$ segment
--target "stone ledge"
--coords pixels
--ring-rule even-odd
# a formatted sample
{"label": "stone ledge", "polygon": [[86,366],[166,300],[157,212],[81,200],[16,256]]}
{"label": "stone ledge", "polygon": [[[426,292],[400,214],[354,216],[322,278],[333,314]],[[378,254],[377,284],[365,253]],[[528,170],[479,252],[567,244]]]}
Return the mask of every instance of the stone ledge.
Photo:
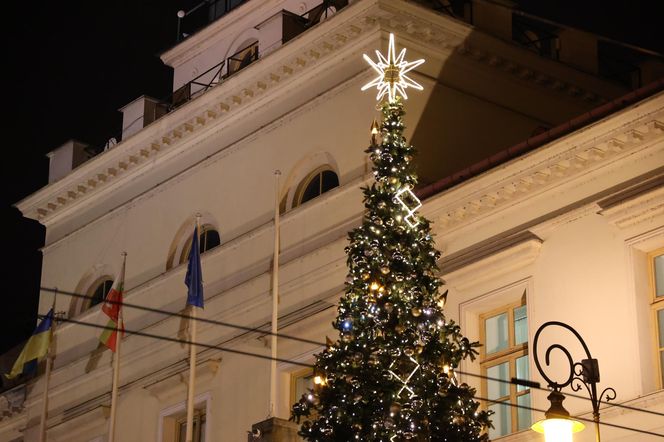
{"label": "stone ledge", "polygon": [[303,439],[299,437],[297,433],[299,428],[299,426],[293,422],[278,418],[270,418],[251,426],[253,427],[247,438],[248,442],[301,442]]}

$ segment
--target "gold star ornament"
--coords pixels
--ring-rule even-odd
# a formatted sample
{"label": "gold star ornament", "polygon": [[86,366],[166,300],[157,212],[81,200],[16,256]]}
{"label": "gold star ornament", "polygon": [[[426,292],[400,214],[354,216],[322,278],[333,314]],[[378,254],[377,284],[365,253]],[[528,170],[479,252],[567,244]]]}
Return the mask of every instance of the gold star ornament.
{"label": "gold star ornament", "polygon": [[396,57],[396,53],[394,39],[394,35],[390,33],[389,40],[389,44],[387,57],[376,50],[378,61],[374,62],[369,56],[363,53],[363,57],[378,74],[378,76],[370,82],[364,85],[361,90],[364,91],[375,86],[378,90],[376,100],[380,101],[386,94],[389,102],[394,102],[398,94],[407,100],[406,88],[411,87],[418,90],[423,90],[422,86],[406,75],[409,72],[424,63],[424,59],[408,62],[404,60],[406,51],[404,47]]}

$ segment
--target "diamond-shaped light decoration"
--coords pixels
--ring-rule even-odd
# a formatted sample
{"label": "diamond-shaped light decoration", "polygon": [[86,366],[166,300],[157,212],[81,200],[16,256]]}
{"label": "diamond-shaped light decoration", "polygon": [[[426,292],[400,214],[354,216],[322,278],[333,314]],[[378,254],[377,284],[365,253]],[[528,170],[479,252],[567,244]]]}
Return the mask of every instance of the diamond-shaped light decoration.
{"label": "diamond-shaped light decoration", "polygon": [[412,228],[416,226],[419,222],[414,213],[422,206],[421,202],[417,197],[412,191],[408,185],[397,192],[395,199],[401,204],[403,208],[407,213],[404,217],[404,219],[408,224]]}
{"label": "diamond-shaped light decoration", "polygon": [[406,378],[402,378],[398,375],[392,370],[393,366],[397,363],[397,360],[393,361],[388,370],[388,371],[392,376],[403,384],[403,387],[398,391],[397,396],[400,396],[403,391],[406,390],[409,392],[409,397],[412,398],[416,395],[414,391],[409,387],[408,383],[410,380],[420,367],[420,366],[415,359],[409,356],[408,359],[415,365],[412,371]]}

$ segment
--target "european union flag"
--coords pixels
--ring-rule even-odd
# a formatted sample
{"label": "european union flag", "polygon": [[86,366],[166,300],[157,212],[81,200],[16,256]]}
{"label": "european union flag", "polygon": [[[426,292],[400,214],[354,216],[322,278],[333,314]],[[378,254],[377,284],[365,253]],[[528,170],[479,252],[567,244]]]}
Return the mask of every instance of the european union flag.
{"label": "european union flag", "polygon": [[192,239],[188,262],[188,267],[185,279],[185,283],[188,288],[187,304],[203,308],[204,306],[204,299],[201,264],[198,231],[198,227],[195,227]]}

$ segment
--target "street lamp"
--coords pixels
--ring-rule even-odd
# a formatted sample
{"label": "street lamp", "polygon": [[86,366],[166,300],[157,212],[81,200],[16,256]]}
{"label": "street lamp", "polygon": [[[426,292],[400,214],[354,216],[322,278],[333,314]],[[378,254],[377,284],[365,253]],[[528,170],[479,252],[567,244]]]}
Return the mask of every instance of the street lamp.
{"label": "street lamp", "polygon": [[[600,380],[598,360],[592,357],[586,343],[575,329],[564,323],[556,321],[549,321],[541,325],[535,335],[533,345],[534,360],[539,373],[547,382],[552,391],[548,396],[551,406],[545,413],[545,419],[534,424],[531,428],[540,433],[544,433],[546,442],[571,442],[573,433],[583,430],[584,424],[570,418],[569,412],[561,405],[565,397],[561,392],[562,388],[569,385],[574,392],[579,391],[583,385],[589,394],[593,410],[593,419],[595,426],[596,441],[600,442],[600,431],[599,427],[600,419],[599,407],[603,397],[607,402],[616,399],[616,391],[612,388],[606,388],[598,396],[597,391],[597,384]],[[545,365],[550,366],[550,355],[553,350],[559,350],[566,356],[569,367],[569,374],[563,382],[556,382],[546,375],[540,363],[537,350],[538,340],[542,331],[549,326],[564,328],[572,332],[582,345],[587,357],[579,362],[574,362],[568,350],[560,344],[553,344],[548,347],[545,353]]]}

